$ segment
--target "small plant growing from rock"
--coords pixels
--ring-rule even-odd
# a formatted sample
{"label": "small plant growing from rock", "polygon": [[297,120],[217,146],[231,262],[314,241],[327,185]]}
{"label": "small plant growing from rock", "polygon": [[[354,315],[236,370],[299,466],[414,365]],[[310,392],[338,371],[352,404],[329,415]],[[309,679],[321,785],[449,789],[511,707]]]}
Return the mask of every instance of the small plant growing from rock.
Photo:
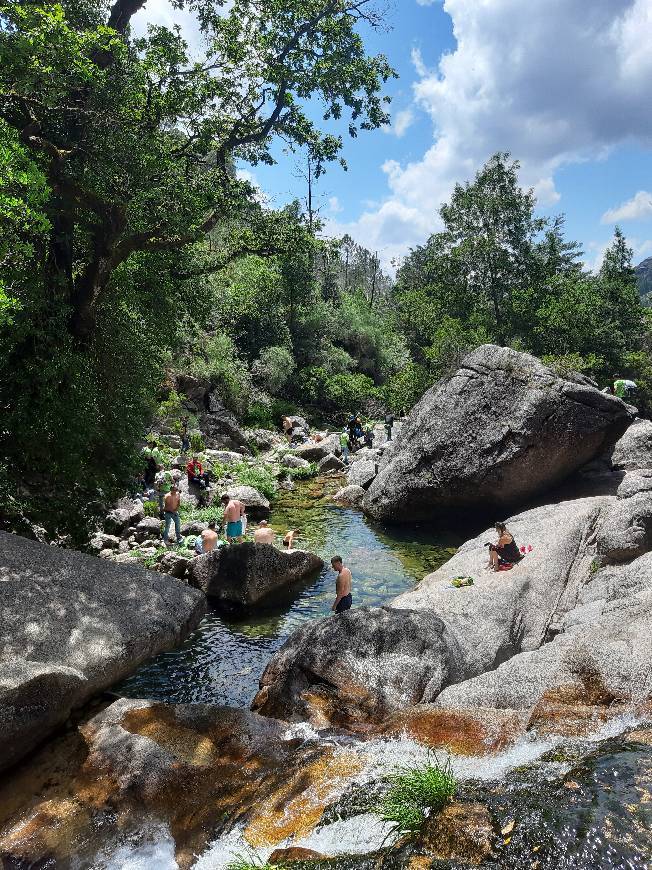
{"label": "small plant growing from rock", "polygon": [[380,814],[384,821],[388,822],[394,826],[396,833],[414,835],[419,832],[427,816],[440,810],[451,801],[456,791],[457,783],[448,760],[441,764],[434,754],[425,765],[418,767],[405,767],[386,778],[390,787],[380,807]]}
{"label": "small plant growing from rock", "polygon": [[253,854],[249,856],[245,855],[235,855],[224,870],[275,870],[275,865],[271,865]]}
{"label": "small plant growing from rock", "polygon": [[201,453],[204,449],[204,440],[202,434],[199,432],[190,432],[190,445],[192,453],[195,454]]}

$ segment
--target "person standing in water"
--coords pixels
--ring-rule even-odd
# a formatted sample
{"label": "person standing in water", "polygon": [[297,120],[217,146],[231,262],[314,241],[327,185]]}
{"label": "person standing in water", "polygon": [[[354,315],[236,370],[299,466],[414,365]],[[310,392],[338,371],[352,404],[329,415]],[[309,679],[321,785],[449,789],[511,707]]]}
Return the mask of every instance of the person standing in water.
{"label": "person standing in water", "polygon": [[342,557],[338,555],[331,558],[331,565],[338,575],[336,581],[336,598],[332,606],[331,610],[336,613],[342,613],[350,609],[352,605],[352,577],[351,572],[348,568],[344,567]]}

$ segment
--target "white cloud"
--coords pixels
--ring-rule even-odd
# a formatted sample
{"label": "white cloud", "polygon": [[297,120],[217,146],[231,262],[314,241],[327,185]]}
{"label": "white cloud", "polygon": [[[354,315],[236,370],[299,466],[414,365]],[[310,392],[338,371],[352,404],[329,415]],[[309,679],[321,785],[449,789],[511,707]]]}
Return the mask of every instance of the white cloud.
{"label": "white cloud", "polygon": [[328,209],[331,214],[334,215],[342,211],[343,208],[337,196],[331,196],[328,200]]}
{"label": "white cloud", "polygon": [[442,56],[437,69],[428,69],[418,49],[411,54],[418,79],[413,86],[415,101],[433,120],[433,143],[420,159],[404,165],[391,161],[384,165],[390,194],[375,212],[365,211],[349,232],[370,248],[381,247],[384,241],[388,251],[402,252],[437,228],[437,209],[447,199],[455,182],[468,179],[493,152],[506,149],[522,162],[521,182],[535,188],[543,205],[558,201],[554,175],[561,166],[584,160],[602,159],[621,143],[652,146],[652,113],[644,108],[649,104],[649,83],[652,77],[652,1],[648,0],[522,0],[445,0],[444,7],[452,19],[457,48]]}
{"label": "white cloud", "polygon": [[642,220],[652,217],[652,193],[645,191],[638,191],[635,196],[618,207],[609,210],[604,213],[601,220],[602,223],[616,223],[621,221]]}
{"label": "white cloud", "polygon": [[145,6],[135,14],[131,22],[134,33],[138,36],[146,36],[148,24],[163,26],[172,29],[175,25],[180,27],[182,36],[186,40],[192,58],[201,58],[204,41],[199,30],[196,13],[187,9],[179,10],[172,7],[170,0],[148,0]]}
{"label": "white cloud", "polygon": [[392,120],[391,126],[382,128],[384,132],[393,134],[399,138],[402,138],[415,120],[415,114],[412,107],[408,107],[397,112]]}

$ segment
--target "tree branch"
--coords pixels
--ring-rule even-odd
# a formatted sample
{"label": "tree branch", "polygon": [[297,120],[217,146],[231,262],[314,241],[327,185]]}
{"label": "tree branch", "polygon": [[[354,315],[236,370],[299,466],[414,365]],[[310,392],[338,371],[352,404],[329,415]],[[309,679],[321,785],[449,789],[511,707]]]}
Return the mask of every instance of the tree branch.
{"label": "tree branch", "polygon": [[111,10],[107,26],[122,34],[124,34],[132,17],[138,11],[145,5],[146,0],[116,0]]}

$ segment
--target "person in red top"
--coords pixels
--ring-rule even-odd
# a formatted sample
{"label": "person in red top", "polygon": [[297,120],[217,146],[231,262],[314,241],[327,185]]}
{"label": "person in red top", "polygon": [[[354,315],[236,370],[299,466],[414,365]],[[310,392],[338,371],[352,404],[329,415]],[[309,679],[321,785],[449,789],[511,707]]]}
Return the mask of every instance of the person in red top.
{"label": "person in red top", "polygon": [[202,488],[205,489],[209,488],[209,472],[204,472],[202,464],[197,457],[193,457],[186,465],[186,469],[189,483],[198,485]]}

